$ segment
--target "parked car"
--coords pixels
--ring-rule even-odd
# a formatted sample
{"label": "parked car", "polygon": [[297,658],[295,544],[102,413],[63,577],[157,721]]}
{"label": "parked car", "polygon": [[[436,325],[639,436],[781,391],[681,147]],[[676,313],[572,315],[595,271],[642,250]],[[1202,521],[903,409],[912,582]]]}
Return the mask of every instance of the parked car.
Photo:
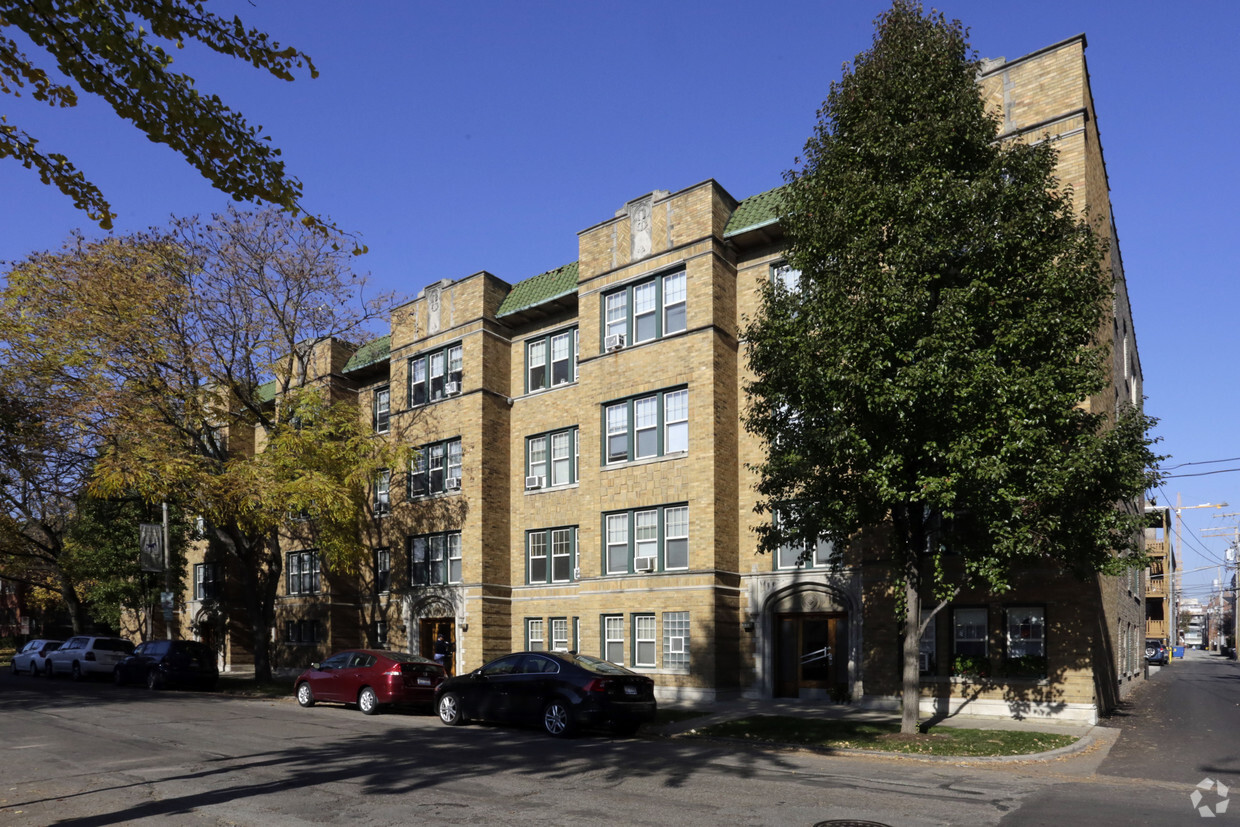
{"label": "parked car", "polygon": [[357,649],[339,652],[320,663],[313,664],[295,680],[294,690],[298,703],[305,708],[326,701],[358,706],[363,713],[373,715],[390,706],[422,706],[430,708],[434,702],[436,689],[445,678],[444,667],[434,661],[407,653],[381,650]]}
{"label": "parked car", "polygon": [[127,639],[104,636],[75,636],[47,655],[45,673],[50,679],[60,674],[69,675],[76,681],[90,675],[111,675],[116,665],[134,651],[134,644]]}
{"label": "parked car", "polygon": [[1145,656],[1148,664],[1166,665],[1168,663],[1169,651],[1167,647],[1161,640],[1154,638],[1146,638]]}
{"label": "parked car", "polygon": [[448,725],[459,725],[474,719],[541,726],[548,734],[558,737],[568,736],[580,728],[605,728],[617,734],[631,735],[644,723],[654,720],[657,709],[652,680],[608,661],[584,655],[544,652],[520,652],[501,657],[470,673],[447,679],[436,691],[436,708],[441,721]]}
{"label": "parked car", "polygon": [[120,661],[113,670],[115,684],[144,683],[151,689],[159,689],[169,686],[190,686],[207,690],[214,689],[219,677],[216,654],[209,646],[200,642],[188,640],[154,640],[139,644],[132,654]]}
{"label": "parked car", "polygon": [[60,646],[63,642],[58,640],[36,639],[30,641],[18,652],[14,656],[11,663],[11,668],[14,675],[26,670],[37,677],[44,669],[47,654]]}

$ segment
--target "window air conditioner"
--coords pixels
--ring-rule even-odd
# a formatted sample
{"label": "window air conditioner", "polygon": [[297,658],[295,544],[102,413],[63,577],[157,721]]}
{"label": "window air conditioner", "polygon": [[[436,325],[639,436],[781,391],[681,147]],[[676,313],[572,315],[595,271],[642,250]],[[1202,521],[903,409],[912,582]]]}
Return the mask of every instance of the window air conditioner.
{"label": "window air conditioner", "polygon": [[460,383],[455,381],[450,381],[445,383],[445,394],[449,396],[460,395]]}
{"label": "window air conditioner", "polygon": [[457,477],[451,477],[446,480],[446,486],[447,490],[460,490],[461,486],[461,479]]}
{"label": "window air conditioner", "polygon": [[544,484],[543,477],[535,475],[536,476],[527,476],[525,479],[525,490],[532,490],[541,489]]}
{"label": "window air conditioner", "polygon": [[655,569],[655,558],[651,557],[642,557],[635,559],[634,569],[638,572],[653,572]]}
{"label": "window air conditioner", "polygon": [[579,567],[575,567],[573,573],[573,580],[581,580],[581,570]]}
{"label": "window air conditioner", "polygon": [[605,349],[608,351],[613,351],[621,349],[625,346],[625,338],[624,334],[612,334],[605,337]]}

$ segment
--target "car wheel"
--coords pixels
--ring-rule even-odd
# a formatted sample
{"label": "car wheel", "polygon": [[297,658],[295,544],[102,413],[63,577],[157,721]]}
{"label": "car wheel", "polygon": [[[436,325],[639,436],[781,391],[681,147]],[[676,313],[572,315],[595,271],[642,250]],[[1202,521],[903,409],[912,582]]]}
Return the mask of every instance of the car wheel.
{"label": "car wheel", "polygon": [[15,659],[11,664],[11,673],[15,676],[19,674],[19,670],[17,666]]}
{"label": "car wheel", "polygon": [[571,735],[574,727],[571,712],[566,703],[561,700],[556,699],[551,701],[545,706],[542,719],[544,730],[553,737],[566,737]]}
{"label": "car wheel", "polygon": [[125,682],[124,676],[121,668],[119,665],[114,668],[113,678],[115,686],[123,686]]}
{"label": "car wheel", "polygon": [[375,715],[381,710],[375,692],[371,687],[367,686],[362,688],[358,697],[358,705],[361,711],[367,715]]}
{"label": "car wheel", "polygon": [[305,707],[314,707],[315,701],[312,690],[308,682],[303,682],[296,688],[296,698],[300,706]]}
{"label": "car wheel", "polygon": [[37,662],[31,660],[30,670],[32,677],[37,677],[41,674]]}
{"label": "car wheel", "polygon": [[150,668],[146,675],[146,684],[148,689],[153,690],[158,690],[163,688],[164,684],[163,676],[159,673],[158,669]]}
{"label": "car wheel", "polygon": [[453,726],[464,724],[467,720],[462,708],[460,696],[453,692],[446,692],[440,698],[437,705],[437,709],[440,720],[446,725]]}
{"label": "car wheel", "polygon": [[75,681],[81,681],[83,677],[81,667],[79,662],[75,661],[72,665],[71,670],[71,678]]}
{"label": "car wheel", "polygon": [[44,673],[46,678],[50,679],[54,678],[54,672],[52,663],[50,661],[46,661],[44,665]]}

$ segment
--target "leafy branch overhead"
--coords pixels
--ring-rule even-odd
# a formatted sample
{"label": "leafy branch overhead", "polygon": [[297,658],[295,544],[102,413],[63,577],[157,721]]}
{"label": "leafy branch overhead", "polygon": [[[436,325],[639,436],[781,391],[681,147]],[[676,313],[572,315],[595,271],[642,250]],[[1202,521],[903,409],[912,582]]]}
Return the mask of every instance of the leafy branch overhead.
{"label": "leafy branch overhead", "polygon": [[[293,48],[282,46],[257,29],[247,29],[239,18],[226,19],[213,14],[198,0],[0,0],[0,92],[19,96],[25,88],[33,99],[61,107],[75,107],[78,98],[73,81],[85,92],[104,98],[121,117],[133,123],[154,142],[166,144],[184,157],[214,185],[240,201],[265,201],[302,216],[311,226],[319,223],[301,209],[302,183],[286,173],[280,150],[270,144],[270,139],[214,95],[199,92],[192,77],[172,70],[173,56],[167,49],[182,49],[186,42],[197,42],[220,54],[243,60],[279,79],[293,80],[295,71],[306,69],[312,78],[318,74],[309,57]],[[102,192],[63,154],[42,149],[39,140],[0,115],[0,157],[11,157],[38,172],[43,183],[55,185],[104,229],[110,229],[115,214]],[[11,26],[49,56],[66,82],[55,78],[3,31]]]}

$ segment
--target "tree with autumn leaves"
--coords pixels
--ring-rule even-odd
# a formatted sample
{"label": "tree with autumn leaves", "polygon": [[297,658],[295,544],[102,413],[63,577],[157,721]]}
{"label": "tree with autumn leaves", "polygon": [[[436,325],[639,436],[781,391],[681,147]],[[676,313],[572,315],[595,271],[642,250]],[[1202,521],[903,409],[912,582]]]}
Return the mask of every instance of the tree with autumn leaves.
{"label": "tree with autumn leaves", "polygon": [[75,437],[84,465],[79,476],[98,497],[138,497],[147,502],[169,501],[202,518],[212,543],[239,584],[260,678],[270,677],[270,632],[287,543],[294,535],[313,543],[326,567],[342,572],[356,568],[366,548],[358,526],[379,469],[407,466],[407,450],[375,435],[353,403],[334,400],[314,364],[321,350],[334,340],[366,341],[371,323],[386,319],[392,296],[364,297],[366,279],[351,272],[339,245],[319,228],[307,228],[282,212],[229,212],[209,220],[187,219],[162,232],[97,242],[76,239],[61,252],[33,256],[10,271],[2,299],[3,371],[30,386],[45,386],[36,415],[61,424]]}
{"label": "tree with autumn leaves", "polygon": [[824,536],[841,552],[859,536],[886,537],[902,634],[903,733],[916,732],[919,695],[918,643],[934,611],[923,621],[920,601],[927,596],[936,612],[968,585],[1003,593],[1016,569],[1040,567],[1091,576],[1140,564],[1141,497],[1157,478],[1148,419],[1137,406],[1122,406],[1115,415],[1084,405],[1109,387],[1109,348],[1100,336],[1112,307],[1114,285],[1104,262],[1105,242],[1074,209],[1071,193],[1057,185],[1053,142],[1000,142],[996,118],[987,111],[977,84],[978,65],[961,24],[899,0],[878,19],[875,40],[831,86],[800,168],[788,176],[782,221],[788,236],[787,259],[800,281],[776,280],[765,287],[761,311],[744,330],[753,377],[746,426],[769,446],[768,457],[756,466],[761,511],[778,516],[759,532],[761,548],[770,551],[789,543],[812,547]]}

